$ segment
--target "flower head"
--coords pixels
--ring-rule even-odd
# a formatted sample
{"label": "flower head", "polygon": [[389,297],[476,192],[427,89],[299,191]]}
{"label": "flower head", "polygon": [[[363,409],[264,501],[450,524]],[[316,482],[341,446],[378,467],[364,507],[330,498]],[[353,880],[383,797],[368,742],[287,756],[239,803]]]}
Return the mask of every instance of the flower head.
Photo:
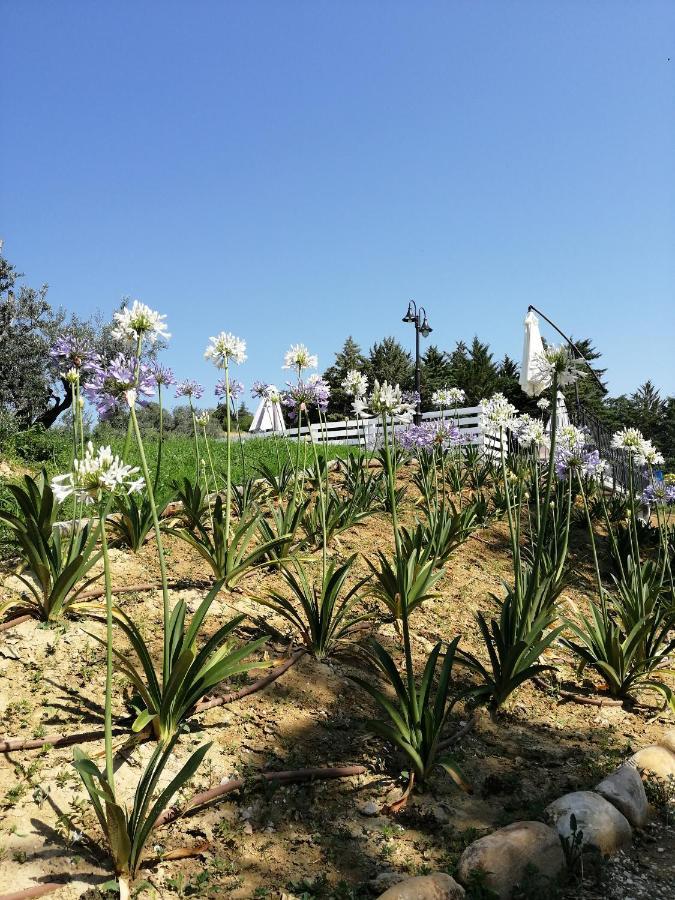
{"label": "flower head", "polygon": [[455,426],[448,426],[441,422],[424,422],[419,425],[411,425],[396,434],[396,438],[399,444],[406,450],[421,450],[430,451],[435,448],[444,449],[460,445],[463,441],[463,436],[460,429]]}
{"label": "flower head", "polygon": [[190,399],[200,399],[204,392],[204,387],[193,379],[187,379],[180,382],[178,382],[175,393],[176,398],[183,397],[187,397]]}
{"label": "flower head", "polygon": [[246,352],[246,342],[233,334],[228,332],[220,332],[217,336],[211,337],[204,354],[205,359],[210,360],[219,368],[225,368],[232,361],[238,364],[244,363],[247,358]]}
{"label": "flower head", "polygon": [[465,398],[465,392],[461,389],[457,387],[451,388],[443,388],[436,391],[432,394],[432,401],[433,405],[442,408],[458,407],[460,403],[464,402]]}
{"label": "flower head", "polygon": [[95,453],[93,444],[89,441],[83,459],[74,460],[74,471],[55,477],[50,485],[59,503],[72,494],[79,500],[89,504],[100,501],[105,494],[114,494],[122,491],[128,494],[142,490],[145,479],[136,477],[139,468],[125,465],[118,456],[114,455],[110,447],[101,447]]}
{"label": "flower head", "polygon": [[114,326],[111,334],[115,339],[133,342],[139,338],[143,338],[152,344],[159,339],[169,339],[171,335],[167,332],[165,322],[166,316],[160,314],[137,300],[133,300],[131,307],[125,307],[113,315]]}
{"label": "flower head", "polygon": [[163,366],[158,363],[155,363],[150,370],[155,383],[159,386],[173,386],[176,382],[173,371],[169,368]]}
{"label": "flower head", "polygon": [[538,400],[536,406],[542,411],[547,411],[550,407],[550,402],[547,398],[543,397]]}
{"label": "flower head", "polygon": [[366,375],[355,369],[352,369],[347,372],[346,378],[342,382],[342,388],[347,395],[359,398],[366,395],[368,388],[368,381]]}
{"label": "flower head", "polygon": [[75,336],[66,336],[58,338],[49,350],[49,356],[58,364],[60,368],[68,373],[74,369],[78,373],[90,371],[99,363],[99,356],[90,347],[87,341]]}
{"label": "flower head", "polygon": [[527,414],[523,414],[518,418],[513,420],[512,427],[517,437],[519,444],[523,447],[534,445],[539,447],[546,443],[546,436],[543,422],[539,419],[535,419]]}
{"label": "flower head", "polygon": [[557,374],[557,383],[560,388],[572,384],[585,374],[583,370],[586,361],[576,357],[566,345],[551,345],[535,357],[533,368],[537,382],[544,388],[548,387],[552,384],[554,374]]}
{"label": "flower head", "polygon": [[664,464],[664,457],[653,444],[650,440],[646,439],[638,429],[630,427],[625,427],[613,435],[611,443],[612,448],[622,450],[626,452],[633,457],[638,466],[655,466]]}
{"label": "flower head", "polygon": [[308,412],[314,405],[323,413],[327,408],[330,396],[330,386],[321,376],[315,375],[306,380],[299,379],[296,384],[288,383],[287,388],[281,395],[281,401],[286,408],[291,420],[295,421],[302,412]]}
{"label": "flower head", "polygon": [[204,428],[210,423],[210,417],[209,412],[205,411],[195,416],[195,421],[198,426]]}
{"label": "flower head", "polygon": [[[229,379],[229,392],[231,400],[233,401],[239,398],[244,391],[244,387],[243,383],[235,379]],[[221,398],[227,395],[228,388],[227,379],[223,378],[216,383],[214,391],[216,397]]]}
{"label": "flower head", "polygon": [[406,397],[398,384],[392,386],[385,380],[382,384],[376,379],[368,401],[368,406],[373,413],[380,415],[392,416],[405,423],[411,422],[416,405],[416,400],[410,397]]}
{"label": "flower head", "polygon": [[283,369],[295,369],[299,376],[303,370],[308,369],[317,368],[318,364],[318,356],[310,354],[308,348],[303,344],[292,345],[285,355]]}
{"label": "flower head", "polygon": [[607,462],[601,459],[599,451],[579,446],[575,449],[559,448],[556,453],[555,470],[559,479],[567,478],[570,472],[575,471],[581,476],[589,479],[602,480],[607,470]]}
{"label": "flower head", "polygon": [[491,431],[496,429],[512,427],[511,425],[517,415],[516,407],[510,403],[502,393],[496,393],[489,399],[482,399],[480,402],[481,411],[479,417],[481,426],[484,430]]}
{"label": "flower head", "polygon": [[106,366],[100,365],[96,366],[84,387],[84,393],[88,400],[95,405],[101,418],[106,418],[117,410],[126,408],[129,402],[127,394],[132,389],[136,391],[134,401],[144,406],[154,394],[156,382],[150,368],[142,363],[138,363],[138,382],[136,370],[136,360],[119,353]]}
{"label": "flower head", "polygon": [[675,484],[669,483],[665,480],[656,480],[646,486],[642,495],[642,502],[647,503],[651,503],[659,506],[670,505],[675,505]]}

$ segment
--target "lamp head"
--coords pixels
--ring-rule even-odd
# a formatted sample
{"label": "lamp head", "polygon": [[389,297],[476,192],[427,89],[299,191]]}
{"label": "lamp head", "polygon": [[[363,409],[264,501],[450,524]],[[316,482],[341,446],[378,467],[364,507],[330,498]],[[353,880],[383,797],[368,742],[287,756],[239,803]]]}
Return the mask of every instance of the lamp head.
{"label": "lamp head", "polygon": [[406,314],[402,320],[405,323],[411,323],[415,321],[416,317],[415,306],[414,301],[410,300],[409,303],[408,309]]}
{"label": "lamp head", "polygon": [[433,330],[429,324],[425,313],[421,326],[420,326],[419,330],[424,338],[428,337]]}

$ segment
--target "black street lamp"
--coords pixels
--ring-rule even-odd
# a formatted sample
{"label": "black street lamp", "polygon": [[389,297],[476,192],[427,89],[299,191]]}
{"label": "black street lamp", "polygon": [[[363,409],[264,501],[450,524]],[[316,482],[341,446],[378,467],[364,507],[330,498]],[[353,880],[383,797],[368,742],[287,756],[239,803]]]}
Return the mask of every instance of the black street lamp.
{"label": "black street lamp", "polygon": [[415,388],[418,397],[417,406],[415,417],[415,423],[420,425],[421,419],[421,398],[420,394],[421,382],[420,353],[420,333],[425,339],[433,330],[429,324],[426,311],[422,306],[418,308],[414,300],[410,300],[407,312],[402,321],[405,323],[414,323],[416,334],[415,359]]}

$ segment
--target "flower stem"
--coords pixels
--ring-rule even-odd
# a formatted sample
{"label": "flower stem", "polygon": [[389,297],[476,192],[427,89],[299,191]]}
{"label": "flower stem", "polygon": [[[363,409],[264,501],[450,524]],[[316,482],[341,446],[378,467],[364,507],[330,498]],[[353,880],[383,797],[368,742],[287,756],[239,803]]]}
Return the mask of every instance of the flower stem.
{"label": "flower stem", "polygon": [[170,673],[170,655],[168,626],[170,615],[167,572],[160,527],[155,498],[143,444],[136,414],[135,409],[132,405],[130,409],[131,418],[140,456],[142,472],[146,483],[158,553],[163,600],[163,663],[162,676],[163,686],[166,686]]}
{"label": "flower stem", "polygon": [[112,741],[112,688],[113,666],[113,632],[112,609],[112,593],[110,564],[107,539],[104,522],[102,520],[101,531],[101,541],[104,571],[106,607],[106,673],[104,727],[106,778],[111,790],[114,795],[114,775]]}

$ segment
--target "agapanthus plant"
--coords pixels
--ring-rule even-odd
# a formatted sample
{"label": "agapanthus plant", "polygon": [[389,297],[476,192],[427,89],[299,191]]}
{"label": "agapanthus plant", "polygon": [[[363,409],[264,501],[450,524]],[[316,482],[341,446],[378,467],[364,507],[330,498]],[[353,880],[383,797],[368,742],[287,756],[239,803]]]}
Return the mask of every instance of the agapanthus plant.
{"label": "agapanthus plant", "polygon": [[186,397],[190,400],[199,400],[203,395],[204,391],[204,387],[196,381],[192,379],[186,379],[177,383],[175,393],[176,398]]}
{"label": "agapanthus plant", "polygon": [[303,370],[317,368],[318,364],[318,356],[310,353],[307,347],[303,344],[297,344],[292,346],[285,354],[283,368],[295,370],[299,379]]}
{"label": "agapanthus plant", "polygon": [[550,345],[541,353],[536,356],[534,362],[534,370],[537,382],[545,389],[553,385],[554,379],[558,387],[564,387],[574,383],[585,374],[583,370],[586,363],[582,358],[576,357],[572,350],[566,345]]}
{"label": "agapanthus plant", "polygon": [[368,386],[368,380],[366,375],[354,369],[348,371],[346,376],[341,385],[343,390],[348,396],[352,396],[356,398],[362,397],[367,394]]}
{"label": "agapanthus plant", "polygon": [[312,409],[316,409],[323,413],[327,409],[330,397],[330,385],[320,376],[314,375],[305,380],[299,379],[295,384],[289,383],[281,395],[282,403],[286,409],[290,420],[297,423],[304,413],[306,418]]}
{"label": "agapanthus plant", "polygon": [[137,477],[139,469],[126,464],[111,450],[110,446],[100,447],[96,452],[91,441],[87,445],[84,458],[74,460],[74,471],[57,476],[52,481],[51,486],[57,502],[61,503],[72,494],[79,500],[87,504],[100,503],[103,496],[122,491],[128,494],[140,491],[144,488],[144,479]]}
{"label": "agapanthus plant", "polygon": [[84,386],[84,393],[88,400],[94,404],[101,418],[105,419],[119,410],[125,411],[129,404],[129,391],[135,391],[134,400],[141,406],[146,405],[155,394],[156,380],[150,367],[134,358],[119,353],[107,364],[97,365],[89,376]]}

